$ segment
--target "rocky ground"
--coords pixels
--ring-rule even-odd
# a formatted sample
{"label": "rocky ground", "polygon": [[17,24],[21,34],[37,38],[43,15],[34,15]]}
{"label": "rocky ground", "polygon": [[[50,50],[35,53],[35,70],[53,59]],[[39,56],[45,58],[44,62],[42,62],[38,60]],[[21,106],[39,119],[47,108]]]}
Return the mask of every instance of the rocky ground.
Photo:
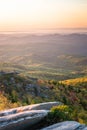
{"label": "rocky ground", "polygon": [[49,103],[44,103],[33,105],[31,105],[23,107],[16,108],[0,112],[0,130],[21,130],[31,126],[39,122],[46,116],[50,109],[54,106],[60,105],[62,103],[58,102],[47,102]]}
{"label": "rocky ground", "polygon": [[81,125],[80,123],[73,121],[67,121],[55,124],[46,128],[41,129],[38,124],[48,113],[50,109],[54,106],[57,106],[63,104],[60,102],[46,102],[48,103],[43,103],[32,105],[16,108],[0,112],[0,130],[41,130],[39,129],[44,130],[87,130],[87,127],[85,125]]}

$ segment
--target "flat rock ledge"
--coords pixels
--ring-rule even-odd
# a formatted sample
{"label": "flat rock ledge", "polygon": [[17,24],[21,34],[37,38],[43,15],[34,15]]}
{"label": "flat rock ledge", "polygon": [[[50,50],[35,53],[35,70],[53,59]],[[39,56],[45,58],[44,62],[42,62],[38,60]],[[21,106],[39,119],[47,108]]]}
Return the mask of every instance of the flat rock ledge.
{"label": "flat rock ledge", "polygon": [[67,121],[59,123],[58,123],[42,129],[40,130],[87,130],[87,126],[83,125],[82,125],[79,123],[75,121]]}
{"label": "flat rock ledge", "polygon": [[31,105],[27,106],[21,107],[16,108],[4,111],[1,111],[0,114],[0,130],[19,130],[26,129],[28,127],[38,123],[40,121],[47,115],[49,111],[53,106],[57,106],[63,104],[60,102],[45,102],[47,103],[43,103]]}

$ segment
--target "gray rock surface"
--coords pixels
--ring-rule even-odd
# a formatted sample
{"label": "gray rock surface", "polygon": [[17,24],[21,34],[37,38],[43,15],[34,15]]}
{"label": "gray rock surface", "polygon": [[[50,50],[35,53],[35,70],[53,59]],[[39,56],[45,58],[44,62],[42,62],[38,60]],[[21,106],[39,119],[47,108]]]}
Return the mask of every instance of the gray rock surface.
{"label": "gray rock surface", "polygon": [[12,109],[0,112],[0,130],[21,130],[25,128],[35,124],[42,120],[47,114],[51,108],[51,107],[56,106],[62,104],[59,102],[46,102],[48,103],[43,103],[31,105],[17,108]]}
{"label": "gray rock surface", "polygon": [[84,128],[83,129],[83,130],[87,130],[87,127],[86,127]]}
{"label": "gray rock surface", "polygon": [[29,106],[29,110],[49,110],[54,106],[62,105],[62,103],[60,102],[45,102],[47,103],[43,103],[31,105]]}
{"label": "gray rock surface", "polygon": [[81,125],[81,124],[75,121],[67,121],[59,123],[58,123],[42,129],[40,130],[87,130],[87,127],[85,125]]}
{"label": "gray rock surface", "polygon": [[18,113],[5,116],[0,117],[0,130],[21,130],[32,125],[37,123],[47,115],[48,111],[44,110],[33,110],[29,111],[23,112]]}
{"label": "gray rock surface", "polygon": [[[26,128],[29,128],[33,125],[35,125],[41,121],[48,113],[51,108],[51,107],[60,105],[63,103],[57,102],[47,102],[45,103],[35,104],[33,105],[25,106],[12,109],[0,112],[0,130],[26,130]],[[81,125],[80,123],[73,121],[66,121],[64,122],[58,123],[48,127],[41,129],[42,130],[87,130],[87,127],[85,125]]]}
{"label": "gray rock surface", "polygon": [[12,114],[18,113],[23,111],[24,113],[24,111],[33,110],[50,110],[53,106],[57,106],[63,104],[60,102],[48,102],[44,103],[36,104],[25,106],[20,107],[11,109],[5,111],[1,111],[0,113],[0,117],[3,116],[7,115]]}

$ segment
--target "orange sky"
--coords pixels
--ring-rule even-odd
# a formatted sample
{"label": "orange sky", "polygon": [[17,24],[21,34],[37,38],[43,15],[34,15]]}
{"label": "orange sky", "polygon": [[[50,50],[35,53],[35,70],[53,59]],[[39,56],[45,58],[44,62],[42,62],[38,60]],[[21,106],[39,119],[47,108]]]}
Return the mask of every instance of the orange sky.
{"label": "orange sky", "polygon": [[87,0],[0,0],[0,31],[27,31],[39,29],[44,29],[69,28],[87,28]]}

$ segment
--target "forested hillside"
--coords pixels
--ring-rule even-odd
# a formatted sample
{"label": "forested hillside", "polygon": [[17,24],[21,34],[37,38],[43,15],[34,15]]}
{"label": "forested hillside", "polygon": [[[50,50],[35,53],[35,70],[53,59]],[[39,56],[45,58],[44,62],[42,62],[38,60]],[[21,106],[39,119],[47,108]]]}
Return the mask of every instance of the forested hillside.
{"label": "forested hillside", "polygon": [[73,119],[80,122],[81,123],[87,123],[87,77],[76,79],[64,81],[49,80],[45,80],[35,79],[19,75],[20,74],[5,74],[1,76],[0,77],[0,110],[8,109],[10,108],[17,107],[23,105],[27,105],[37,103],[52,101],[59,101],[69,106],[73,111]]}

